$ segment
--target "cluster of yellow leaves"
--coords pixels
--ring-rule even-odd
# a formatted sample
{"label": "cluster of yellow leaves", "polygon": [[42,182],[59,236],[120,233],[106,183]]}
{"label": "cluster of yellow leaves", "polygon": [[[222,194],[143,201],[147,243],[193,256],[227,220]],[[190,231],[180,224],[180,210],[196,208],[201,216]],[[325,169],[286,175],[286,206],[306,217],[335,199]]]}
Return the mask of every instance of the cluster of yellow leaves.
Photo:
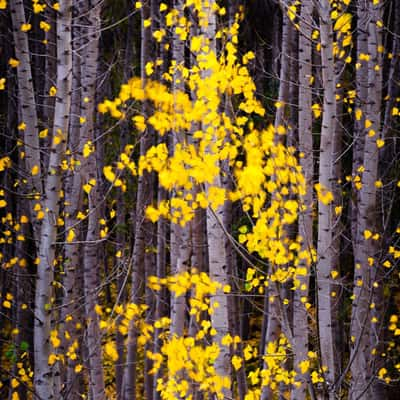
{"label": "cluster of yellow leaves", "polygon": [[[10,212],[7,212],[7,214],[1,218],[1,225],[2,229],[0,231],[0,244],[12,244],[18,241],[25,241],[25,237],[22,232],[22,224],[28,223],[28,219],[25,215],[21,216],[20,220],[15,220]],[[28,261],[24,258],[12,257],[7,261],[3,260],[4,256],[1,252],[0,255],[0,259],[3,263],[2,264],[3,268],[9,268],[15,265],[19,265],[21,267],[26,267]],[[3,189],[0,189],[0,208],[3,208],[7,206],[7,202],[4,197],[5,193]]]}
{"label": "cluster of yellow leaves", "polygon": [[43,12],[47,6],[44,3],[40,3],[39,0],[32,0],[32,7],[35,14],[37,14]]}
{"label": "cluster of yellow leaves", "polygon": [[208,394],[214,398],[219,399],[224,399],[223,390],[229,388],[231,384],[229,378],[218,376],[213,365],[219,354],[219,348],[217,344],[205,345],[196,344],[195,338],[174,337],[162,346],[160,355],[154,354],[149,354],[154,361],[159,360],[154,365],[159,366],[163,357],[167,358],[167,363],[168,377],[159,379],[157,383],[157,389],[160,393],[162,399],[185,398],[192,398],[190,392],[192,383],[196,383],[200,391]]}
{"label": "cluster of yellow leaves", "polygon": [[[255,252],[275,265],[295,264],[301,238],[290,239],[286,232],[287,227],[296,221],[301,206],[296,198],[305,194],[305,182],[293,148],[288,148],[275,138],[286,133],[285,127],[256,129],[252,120],[253,116],[265,116],[265,110],[255,97],[255,85],[245,64],[255,56],[250,52],[239,59],[236,46],[239,25],[238,18],[230,28],[218,32],[217,37],[224,41],[224,52],[215,54],[206,36],[202,34],[192,37],[190,46],[195,56],[195,63],[189,70],[173,61],[163,79],[171,81],[175,78],[183,78],[192,95],[181,91],[172,92],[166,85],[148,79],[144,83],[137,77],[122,85],[118,97],[113,100],[106,100],[97,107],[100,113],[109,113],[116,118],[124,118],[124,104],[132,99],[140,102],[146,100],[154,105],[154,112],[146,119],[141,115],[134,116],[133,121],[138,131],[154,130],[161,136],[173,131],[177,141],[171,153],[164,142],[152,147],[139,160],[138,173],[157,172],[159,184],[171,193],[170,198],[147,208],[146,215],[153,223],[162,217],[183,225],[193,219],[195,209],[209,207],[216,210],[227,201],[241,201],[244,212],[251,212],[254,222],[252,230],[241,234],[239,239],[250,252]],[[175,26],[176,36],[185,41],[188,21],[179,17],[175,9],[166,14],[167,26]],[[228,165],[235,178],[235,187],[232,191],[217,185],[222,163]],[[113,166],[106,166],[103,171],[106,178],[115,186],[124,188],[124,183]],[[187,5],[199,13],[200,26],[206,26],[209,16],[202,10],[205,6],[202,2],[189,1]],[[235,115],[225,110],[221,102],[226,96],[238,98],[238,111]],[[294,276],[296,267],[285,270],[277,269],[273,278],[281,282]],[[187,132],[191,132],[191,140],[182,139]]]}

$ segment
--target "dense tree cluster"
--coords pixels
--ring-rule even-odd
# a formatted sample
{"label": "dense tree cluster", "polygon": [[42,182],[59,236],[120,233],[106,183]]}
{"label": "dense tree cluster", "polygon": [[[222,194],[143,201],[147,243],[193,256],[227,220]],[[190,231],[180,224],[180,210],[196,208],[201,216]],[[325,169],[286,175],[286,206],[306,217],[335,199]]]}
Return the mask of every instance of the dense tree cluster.
{"label": "dense tree cluster", "polygon": [[400,123],[400,0],[255,0],[246,2],[206,0],[140,1],[114,0],[0,0],[0,398],[13,400],[202,399],[344,399],[360,400],[396,398],[400,376],[400,293],[399,154],[397,140]]}

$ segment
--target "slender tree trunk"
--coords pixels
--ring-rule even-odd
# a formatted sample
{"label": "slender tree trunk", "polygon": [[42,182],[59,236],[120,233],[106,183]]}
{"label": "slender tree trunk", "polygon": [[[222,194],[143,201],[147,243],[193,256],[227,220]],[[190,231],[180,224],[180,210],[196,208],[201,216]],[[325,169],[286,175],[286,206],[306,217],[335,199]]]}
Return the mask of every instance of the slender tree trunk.
{"label": "slender tree trunk", "polygon": [[[81,254],[81,244],[76,242],[83,239],[82,222],[77,219],[77,213],[82,209],[82,178],[80,170],[68,171],[64,182],[65,202],[65,228],[66,236],[72,228],[76,235],[75,241],[65,244],[64,253],[64,267],[63,284],[64,288],[63,305],[61,312],[61,324],[60,329],[61,335],[63,352],[67,351],[77,338],[76,324],[80,313],[78,301],[80,285],[79,273],[82,259]],[[72,83],[71,106],[68,147],[73,155],[78,152],[82,153],[82,145],[80,141],[80,124],[79,120],[81,99],[81,55],[78,50],[81,45],[79,38],[81,32],[79,26],[74,26],[72,31],[73,39]],[[64,376],[65,383],[63,391],[63,399],[77,400],[79,393],[79,379],[75,371],[75,366],[79,361],[66,357],[66,370]],[[75,25],[79,25],[80,20],[75,9],[73,20]]]}
{"label": "slender tree trunk", "polygon": [[[279,78],[279,86],[278,101],[282,105],[276,110],[274,125],[276,131],[285,126],[285,113],[287,109],[287,105],[289,98],[289,82],[290,64],[289,60],[291,51],[290,22],[284,10],[282,18],[281,46]],[[268,288],[268,296],[269,300],[268,307],[268,319],[266,333],[264,354],[266,355],[268,344],[269,343],[278,341],[282,328],[282,321],[281,308],[279,302],[281,297],[280,293],[281,289],[277,284],[271,284]],[[261,400],[268,400],[273,394],[270,386],[263,386]],[[275,138],[276,144],[283,139],[277,135]],[[268,368],[266,362],[264,362],[264,368]],[[274,266],[270,265],[271,274]]]}
{"label": "slender tree trunk", "polygon": [[[130,301],[136,304],[140,304],[140,294],[143,283],[146,241],[147,237],[146,232],[150,232],[149,226],[150,222],[145,219],[145,210],[152,200],[152,191],[150,187],[150,176],[145,170],[143,174],[139,177],[138,182],[136,205],[136,219],[132,266],[132,283],[130,297]],[[127,354],[123,385],[124,400],[136,400],[136,395],[137,339],[138,333],[135,325],[135,321],[131,320],[129,328],[127,343]],[[144,86],[146,79],[145,65],[150,61],[150,55],[151,31],[144,27],[143,21],[147,20],[150,16],[151,8],[151,1],[143,2],[141,10],[141,16],[142,24],[141,33],[142,37],[141,46],[141,75]],[[152,141],[151,134],[146,130],[140,138],[140,155],[144,155],[151,145]],[[149,116],[150,112],[150,106],[148,102],[143,102],[142,112],[145,118]]]}
{"label": "slender tree trunk", "polygon": [[[307,208],[299,214],[298,228],[299,234],[302,238],[302,250],[310,254],[313,247],[313,223],[312,214],[313,196],[312,192],[313,178],[313,164],[312,111],[312,90],[309,79],[312,75],[312,44],[311,40],[313,4],[311,0],[304,0],[301,5],[299,43],[299,103],[298,116],[299,150],[302,154],[300,161],[306,184],[306,194],[299,200]],[[307,395],[307,386],[309,378],[307,373],[302,374],[298,364],[304,360],[308,359],[308,335],[309,331],[308,320],[308,313],[301,299],[303,296],[308,297],[309,291],[310,259],[301,259],[298,268],[301,273],[296,276],[300,286],[293,294],[293,310],[294,366],[298,374],[298,379],[302,384],[298,387],[294,387],[291,394],[291,400],[305,400]],[[300,270],[306,268],[306,273]]]}
{"label": "slender tree trunk", "polygon": [[[99,253],[100,244],[98,243],[100,230],[99,220],[101,216],[99,207],[101,202],[101,187],[97,173],[96,158],[96,152],[92,152],[86,159],[82,160],[83,172],[83,178],[86,184],[92,180],[96,182],[88,194],[88,225],[86,237],[86,242],[83,247],[83,269],[85,304],[85,313],[87,322],[86,333],[86,343],[88,351],[90,373],[89,378],[89,389],[93,400],[100,400],[105,399],[105,389],[101,340],[101,334],[99,324],[99,317],[95,310],[95,306],[98,302],[98,295],[100,280],[99,264],[100,260]],[[97,1],[93,3],[89,2],[82,4],[81,11],[85,17],[82,21],[82,31],[85,39],[83,45],[81,71],[82,92],[81,115],[86,121],[81,127],[80,139],[82,148],[87,143],[95,143],[94,130],[95,106],[98,65],[100,25],[101,2]]]}
{"label": "slender tree trunk", "polygon": [[[16,57],[20,62],[17,72],[18,90],[18,102],[22,120],[20,123],[24,123],[27,127],[23,131],[23,139],[25,150],[25,164],[26,170],[29,176],[27,189],[29,193],[36,193],[41,194],[43,190],[42,181],[38,128],[38,120],[35,94],[33,84],[32,71],[29,46],[27,33],[21,31],[21,25],[27,22],[25,17],[24,4],[22,0],[12,0],[10,3],[10,10],[12,19],[14,43],[15,43],[15,53]],[[35,239],[39,241],[41,226],[40,222],[35,217],[35,213],[33,210],[34,202],[30,202],[30,217],[33,226]],[[39,170],[37,174],[31,174],[32,169],[36,166]]]}
{"label": "slender tree trunk", "polygon": [[52,296],[52,283],[54,279],[54,272],[55,246],[57,230],[57,221],[60,209],[61,171],[60,165],[65,152],[68,133],[68,126],[70,111],[72,76],[71,25],[71,1],[64,1],[60,8],[57,21],[57,57],[58,61],[57,74],[57,95],[54,118],[53,137],[42,208],[45,213],[41,231],[39,246],[39,255],[40,261],[37,270],[35,302],[34,345],[35,365],[34,384],[36,393],[44,399],[54,399],[54,378],[52,368],[48,362],[49,357],[52,352],[50,341]]}
{"label": "slender tree trunk", "polygon": [[[377,218],[377,189],[375,184],[378,174],[379,150],[376,141],[380,139],[381,129],[382,73],[382,57],[378,49],[382,45],[381,30],[375,23],[382,18],[383,8],[381,4],[373,5],[370,2],[368,32],[368,53],[370,57],[368,64],[368,103],[366,109],[366,120],[368,120],[369,127],[365,124],[364,138],[365,137],[363,162],[362,185],[359,196],[357,223],[357,232],[355,252],[355,264],[354,283],[351,325],[351,337],[353,341],[350,354],[350,358],[352,378],[350,392],[350,399],[368,400],[372,394],[368,388],[376,371],[371,370],[371,354],[370,329],[375,329],[371,322],[370,305],[374,289],[372,284],[375,277],[367,259],[375,259],[377,252],[377,245],[375,240],[367,240],[364,236],[364,232],[368,230],[375,233],[378,229]],[[378,265],[374,265],[375,270]]]}
{"label": "slender tree trunk", "polygon": [[[211,280],[218,282],[224,287],[229,284],[228,267],[226,264],[226,256],[224,238],[225,234],[222,226],[224,219],[224,207],[220,206],[213,210],[210,205],[206,212],[207,239],[208,245],[209,269],[209,273]],[[231,380],[231,372],[230,351],[228,347],[221,344],[221,340],[229,331],[228,301],[227,296],[222,289],[218,289],[215,295],[211,296],[210,306],[215,309],[211,316],[211,323],[218,333],[213,337],[213,341],[218,344],[220,351],[218,356],[214,364],[215,370],[218,375]],[[209,40],[209,50],[215,53],[217,52],[215,40],[216,28],[216,17],[214,11],[215,1],[211,0],[208,4],[204,11],[208,16],[208,24],[204,29],[203,33],[205,38]],[[213,186],[222,188],[222,177],[219,175],[214,178]],[[226,398],[231,398],[232,394],[230,389],[226,388],[222,391]],[[209,75],[210,71],[205,71],[205,77]],[[209,188],[206,188],[207,197]]]}
{"label": "slender tree trunk", "polygon": [[[319,197],[318,206],[318,256],[317,273],[318,307],[318,324],[322,365],[326,367],[325,382],[328,398],[333,399],[334,395],[331,389],[336,377],[333,330],[331,273],[335,255],[333,245],[334,234],[333,223],[333,207],[332,202],[324,202]],[[333,192],[333,178],[334,148],[336,120],[336,85],[333,50],[333,32],[331,20],[331,9],[329,1],[324,0],[319,2],[322,74],[322,85],[324,92],[323,111],[320,146],[319,175],[319,183],[322,187],[322,197],[325,191]]]}
{"label": "slender tree trunk", "polygon": [[[171,224],[171,234],[174,239],[172,243],[177,248],[173,250],[176,255],[173,260],[176,264],[171,262],[172,274],[181,274],[188,270],[190,264],[191,252],[191,231],[190,227],[191,223],[187,223],[184,227],[177,222]],[[177,296],[172,293],[171,304],[171,335],[182,336],[185,327],[186,299],[186,295]],[[175,71],[172,88],[174,95],[185,90],[184,81],[180,68],[184,66],[184,43],[177,33],[174,33],[173,40],[173,52],[172,57],[178,67]],[[174,131],[172,134],[172,140],[173,152],[178,143],[184,147],[187,145],[187,139],[184,134]],[[174,0],[174,8],[180,12],[178,18],[183,16],[184,9],[182,0]]]}
{"label": "slender tree trunk", "polygon": [[[117,248],[117,252],[121,252],[122,258],[116,258],[116,262],[119,266],[118,270],[117,287],[117,298],[119,303],[126,302],[127,293],[126,286],[126,275],[124,269],[125,260],[124,253],[128,243],[125,227],[127,223],[127,210],[124,193],[120,190],[117,195],[117,223],[118,229],[116,234]],[[117,400],[122,400],[123,396],[123,383],[125,350],[124,335],[117,329],[116,336],[116,344],[118,355],[118,361],[115,366],[116,388]],[[134,15],[131,15],[128,20],[128,27],[126,37],[125,55],[124,64],[124,82],[127,82],[132,73],[132,67],[134,60]],[[132,124],[126,120],[121,122],[120,148],[121,154],[124,150],[128,143],[130,131],[132,128]],[[133,9],[135,1],[127,0],[125,5]],[[118,319],[123,317],[119,315]]]}

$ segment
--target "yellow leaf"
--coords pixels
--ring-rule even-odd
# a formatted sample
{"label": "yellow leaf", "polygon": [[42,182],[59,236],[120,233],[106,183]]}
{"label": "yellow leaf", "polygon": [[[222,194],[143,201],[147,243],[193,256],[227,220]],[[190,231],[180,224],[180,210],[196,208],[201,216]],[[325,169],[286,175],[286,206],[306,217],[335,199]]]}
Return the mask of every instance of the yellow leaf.
{"label": "yellow leaf", "polygon": [[335,31],[339,31],[343,33],[349,31],[351,28],[352,15],[349,13],[344,13],[337,19],[334,25],[334,29]]}
{"label": "yellow leaf", "polygon": [[89,140],[88,142],[84,144],[83,149],[83,157],[85,158],[89,157],[89,155],[93,153],[95,149],[93,143]]}
{"label": "yellow leaf", "polygon": [[10,301],[6,300],[3,302],[3,307],[9,309],[11,308],[11,304]]}
{"label": "yellow leaf", "polygon": [[361,109],[357,108],[355,112],[355,117],[357,121],[361,120],[362,114],[363,114]]}
{"label": "yellow leaf", "polygon": [[71,230],[70,228],[66,237],[66,241],[69,243],[71,243],[74,239],[76,236],[76,235],[73,228],[71,228]]}
{"label": "yellow leaf", "polygon": [[151,26],[151,18],[149,18],[143,21],[143,25],[146,29],[147,28]]}
{"label": "yellow leaf", "polygon": [[33,5],[33,10],[35,14],[37,14],[44,11],[46,7],[46,4],[42,4],[38,3],[38,0],[34,0],[32,1]]}
{"label": "yellow leaf", "polygon": [[320,104],[316,103],[311,106],[313,107],[311,107],[315,118],[319,118],[320,117],[322,112],[321,113],[321,108]]}
{"label": "yellow leaf", "polygon": [[381,139],[377,139],[376,142],[376,144],[378,148],[382,148],[384,146],[385,142],[385,141]]}
{"label": "yellow leaf", "polygon": [[25,24],[22,24],[20,28],[22,32],[27,32],[31,30],[32,26],[32,25],[28,23],[23,23]]}
{"label": "yellow leaf", "polygon": [[31,172],[32,176],[34,176],[38,174],[40,169],[39,170],[39,166],[35,165],[32,168]]}
{"label": "yellow leaf", "polygon": [[51,29],[51,25],[44,21],[40,21],[40,29],[41,29],[46,32],[47,32]]}
{"label": "yellow leaf", "polygon": [[103,173],[106,179],[110,182],[114,182],[114,181],[116,178],[116,176],[114,172],[113,171],[111,166],[105,166],[103,169]]}
{"label": "yellow leaf", "polygon": [[107,342],[104,347],[105,353],[113,362],[117,361],[119,357],[117,352],[116,347],[114,342]]}
{"label": "yellow leaf", "polygon": [[144,117],[140,115],[137,115],[133,117],[132,120],[135,124],[135,125],[139,132],[143,132],[146,128],[145,118]]}
{"label": "yellow leaf", "polygon": [[77,364],[74,369],[75,374],[76,373],[80,373],[82,371],[83,367],[81,364]]}
{"label": "yellow leaf", "polygon": [[391,268],[392,265],[390,261],[388,260],[386,260],[382,265],[386,268]]}
{"label": "yellow leaf", "polygon": [[287,14],[290,20],[293,21],[295,19],[296,15],[296,10],[297,12],[296,5],[292,5],[288,7]]}
{"label": "yellow leaf", "polygon": [[373,234],[372,233],[370,230],[365,230],[363,234],[365,239],[367,240],[372,237]]}
{"label": "yellow leaf", "polygon": [[149,61],[149,62],[146,63],[145,67],[146,75],[149,76],[154,72],[154,67],[153,69],[154,63]]}
{"label": "yellow leaf", "polygon": [[309,369],[310,365],[310,361],[308,360],[304,360],[300,362],[299,363],[299,367],[302,374],[305,374]]}
{"label": "yellow leaf", "polygon": [[0,199],[0,208],[3,208],[7,206],[7,202],[3,199]]}
{"label": "yellow leaf", "polygon": [[0,0],[0,9],[6,9],[7,5],[7,4],[6,0]]}
{"label": "yellow leaf", "polygon": [[23,122],[22,122],[18,125],[17,129],[21,131],[24,131],[26,128],[26,124]]}
{"label": "yellow leaf", "polygon": [[56,354],[53,353],[49,355],[48,360],[48,365],[54,365],[58,358]]}
{"label": "yellow leaf", "polygon": [[43,129],[45,130],[41,130],[39,133],[39,138],[43,138],[42,139],[47,137],[48,133],[48,129]]}
{"label": "yellow leaf", "polygon": [[366,119],[365,122],[365,128],[367,129],[371,127],[372,126],[372,122],[368,119]]}
{"label": "yellow leaf", "polygon": [[55,86],[51,86],[51,88],[49,90],[49,96],[54,97],[56,95],[57,91],[56,87]]}
{"label": "yellow leaf", "polygon": [[5,90],[5,86],[6,80],[5,78],[0,78],[0,90]]}
{"label": "yellow leaf", "polygon": [[244,360],[240,357],[236,355],[235,354],[232,358],[231,362],[235,370],[236,371],[240,369],[242,365],[243,361]]}
{"label": "yellow leaf", "polygon": [[54,10],[59,11],[60,9],[60,4],[57,2],[53,4],[52,7]]}
{"label": "yellow leaf", "polygon": [[19,60],[12,58],[10,58],[8,64],[13,68],[15,68],[19,66],[20,62]]}

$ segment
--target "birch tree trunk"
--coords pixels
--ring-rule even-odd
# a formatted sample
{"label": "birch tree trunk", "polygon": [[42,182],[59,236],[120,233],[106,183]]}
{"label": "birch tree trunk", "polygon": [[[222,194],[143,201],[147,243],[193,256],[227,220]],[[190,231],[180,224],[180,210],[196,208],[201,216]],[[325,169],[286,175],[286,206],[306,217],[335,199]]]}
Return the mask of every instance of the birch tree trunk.
{"label": "birch tree trunk", "polygon": [[[17,70],[18,92],[18,101],[22,122],[26,124],[26,128],[22,131],[25,150],[25,167],[29,176],[27,189],[29,193],[35,193],[40,194],[43,192],[39,141],[37,108],[33,83],[28,37],[26,32],[21,31],[21,26],[26,22],[23,0],[12,0],[10,3],[10,10],[12,21],[13,36],[15,45],[15,55],[20,64]],[[41,226],[40,221],[34,218],[35,214],[33,210],[34,202],[30,202],[30,220],[32,221],[35,239],[39,241]],[[40,169],[36,175],[31,174],[32,168],[36,166]]]}
{"label": "birch tree trunk", "polygon": [[[368,102],[366,108],[366,121],[364,133],[365,141],[363,155],[363,161],[362,186],[360,190],[357,221],[357,232],[355,254],[355,267],[351,327],[350,325],[352,344],[350,358],[352,378],[350,392],[350,399],[369,399],[372,394],[369,389],[374,372],[371,367],[372,358],[371,354],[370,329],[375,329],[371,320],[370,304],[374,290],[373,283],[378,266],[375,260],[377,249],[376,241],[364,238],[364,232],[368,230],[375,233],[378,229],[377,220],[377,189],[375,185],[378,175],[379,151],[378,145],[381,133],[382,72],[382,55],[378,50],[382,44],[381,29],[377,27],[377,21],[381,20],[383,11],[382,4],[374,5],[370,2],[369,6],[368,43],[368,52],[369,56],[368,65]],[[369,264],[369,259],[374,259],[374,271]]]}
{"label": "birch tree trunk", "polygon": [[[116,233],[117,251],[121,252],[122,258],[116,258],[116,263],[118,264],[117,295],[118,302],[123,303],[127,301],[126,274],[124,268],[126,263],[124,255],[126,248],[128,247],[129,239],[124,228],[127,224],[127,208],[124,193],[120,190],[117,196],[117,217],[116,217],[118,229]],[[132,67],[134,60],[134,28],[135,22],[134,15],[131,15],[128,20],[128,25],[126,39],[124,65],[123,77],[125,83],[132,77]],[[118,329],[116,335],[116,344],[118,355],[118,361],[115,366],[116,388],[117,400],[122,400],[123,392],[123,383],[125,351],[124,336]],[[130,121],[125,120],[121,122],[120,147],[121,154],[128,143],[132,127]],[[126,0],[126,7],[133,7],[135,3],[131,0]],[[118,315],[117,321],[123,317]]]}
{"label": "birch tree trunk", "polygon": [[[101,337],[98,315],[94,309],[98,301],[98,294],[100,281],[99,260],[100,215],[99,206],[101,201],[100,180],[97,174],[96,157],[96,152],[92,152],[87,159],[82,159],[83,171],[83,178],[86,184],[92,180],[96,183],[88,194],[88,225],[86,237],[86,242],[83,247],[83,269],[85,304],[85,312],[87,324],[86,329],[86,342],[89,358],[89,387],[92,400],[105,400],[105,391]],[[81,108],[81,114],[85,121],[82,125],[80,134],[81,148],[88,143],[95,143],[94,130],[95,104],[98,65],[101,1],[92,2],[88,1],[81,5],[81,12],[85,17],[82,22],[82,30],[84,39],[83,48],[83,58],[81,66],[82,97]]]}
{"label": "birch tree trunk", "polygon": [[[82,287],[79,277],[81,269],[81,244],[77,242],[83,239],[82,222],[77,219],[77,213],[81,210],[83,200],[81,171],[77,167],[72,171],[68,171],[64,180],[65,203],[65,231],[67,236],[69,231],[73,228],[76,235],[76,240],[65,245],[64,252],[64,271],[62,283],[64,287],[63,304],[61,312],[61,324],[60,329],[63,348],[66,352],[77,338],[76,322],[79,318],[80,314],[78,299]],[[73,40],[72,83],[71,106],[71,114],[69,125],[68,147],[72,154],[82,152],[82,147],[80,141],[80,121],[79,121],[81,98],[81,59],[82,55],[79,51],[81,44],[80,36],[81,32],[78,26],[81,22],[76,9],[72,19],[75,25],[72,32]],[[63,399],[76,400],[79,395],[79,379],[74,369],[77,361],[67,357],[64,376],[65,383],[63,391]]]}
{"label": "birch tree trunk", "polygon": [[47,363],[52,350],[50,342],[52,295],[52,283],[54,279],[54,265],[57,229],[57,222],[60,210],[61,172],[60,164],[65,154],[68,133],[71,99],[72,72],[71,25],[71,16],[72,0],[62,2],[57,18],[57,94],[54,117],[53,136],[50,152],[49,167],[46,176],[45,190],[43,196],[42,209],[45,214],[40,235],[39,248],[39,256],[40,260],[37,270],[35,301],[34,346],[35,369],[34,374],[34,385],[36,394],[43,399],[54,399],[56,394],[54,392],[54,379],[52,367]]}
{"label": "birch tree trunk", "polygon": [[[209,206],[206,212],[207,240],[208,244],[209,268],[209,273],[211,280],[218,282],[224,287],[229,284],[228,270],[224,239],[225,235],[222,225],[224,220],[224,207],[220,206],[214,210]],[[230,351],[228,347],[221,344],[221,340],[229,331],[228,300],[222,289],[218,289],[215,295],[211,296],[210,305],[214,310],[211,316],[211,323],[218,333],[213,337],[213,341],[218,344],[220,351],[218,356],[214,364],[215,370],[218,375],[225,378],[231,379],[231,372]],[[216,28],[216,17],[214,9],[216,2],[212,0],[203,9],[208,16],[208,26],[204,27],[203,33],[205,38],[209,40],[209,45],[210,51],[217,52],[215,40]],[[220,175],[214,179],[213,185],[220,188],[222,187],[222,180]],[[232,393],[230,389],[223,389],[224,396],[228,399],[232,397]],[[206,191],[208,196],[208,187]]]}
{"label": "birch tree trunk", "polygon": [[[171,226],[171,233],[173,240],[171,244],[176,247],[172,251],[177,255],[171,259],[172,274],[180,274],[188,270],[190,264],[191,252],[191,223],[188,223],[184,226],[173,222]],[[185,326],[186,299],[185,295],[177,296],[172,293],[171,300],[171,335],[182,336]],[[184,91],[184,82],[180,68],[184,68],[184,42],[175,31],[173,37],[173,51],[172,55],[173,59],[176,63],[177,68],[174,73],[172,90],[174,94]],[[173,151],[178,143],[183,146],[187,145],[187,138],[185,134],[173,131],[172,134],[172,141]],[[183,0],[174,0],[174,8],[179,11],[178,19],[183,17]]]}
{"label": "birch tree trunk", "polygon": [[[328,399],[334,399],[332,388],[337,374],[335,364],[332,305],[332,296],[331,273],[335,255],[333,247],[334,232],[333,225],[333,206],[331,201],[322,201],[320,196],[318,202],[318,251],[317,274],[318,312],[318,324],[322,365],[327,368],[324,376]],[[333,193],[333,187],[334,141],[336,122],[336,85],[333,50],[333,32],[331,20],[331,9],[329,0],[320,0],[319,5],[322,74],[322,86],[324,91],[323,112],[320,145],[319,176],[319,183],[322,187],[322,194],[326,191]]]}
{"label": "birch tree trunk", "polygon": [[[282,10],[282,31],[280,40],[282,44],[280,54],[279,86],[278,101],[281,105],[276,111],[274,124],[275,130],[285,125],[285,112],[287,108],[287,104],[289,99],[289,86],[290,61],[289,63],[291,48],[291,29],[290,22],[286,14],[283,4],[281,2]],[[283,317],[281,314],[282,309],[279,304],[281,297],[281,290],[283,290],[278,284],[269,282],[268,291],[268,319],[265,340],[264,356],[267,353],[268,343],[277,341],[282,330],[282,325]],[[261,400],[267,400],[274,394],[269,386],[263,386]],[[275,142],[277,143],[283,139],[276,135]],[[272,275],[274,266],[270,264],[269,269]],[[264,361],[264,368],[268,368],[266,361]]]}
{"label": "birch tree trunk", "polygon": [[[312,212],[313,196],[312,192],[313,180],[313,149],[312,126],[312,89],[310,83],[310,79],[312,75],[312,44],[311,40],[313,4],[311,0],[306,0],[301,3],[299,45],[299,103],[298,116],[299,150],[303,155],[300,161],[306,184],[306,193],[300,200],[306,208],[299,216],[298,228],[299,234],[302,238],[302,251],[310,252],[313,248],[313,225]],[[306,259],[301,259],[298,268],[306,268],[307,274],[300,274],[295,277],[299,280],[300,287],[293,294],[293,314],[294,364],[301,386],[292,388],[291,400],[305,400],[307,393],[307,383],[309,383],[308,373],[302,374],[299,367],[299,363],[308,358],[308,313],[301,299],[303,296],[307,297],[309,293],[310,262]],[[302,290],[303,284],[306,289]]]}
{"label": "birch tree trunk", "polygon": [[[366,114],[366,108],[368,100],[368,63],[362,61],[359,68],[356,71],[356,91],[357,95],[355,101],[355,109],[361,111],[362,115],[355,120],[354,127],[353,159],[352,172],[353,176],[359,175],[359,168],[363,162],[363,155],[365,139],[364,129]],[[368,54],[368,3],[364,0],[358,0],[357,5],[357,37],[356,42],[357,50],[357,54]],[[359,193],[356,189],[351,206],[351,215],[352,221],[351,226],[351,230],[353,246],[353,251],[357,252],[357,234]]]}
{"label": "birch tree trunk", "polygon": [[[146,232],[150,232],[149,223],[145,218],[145,210],[152,200],[152,191],[150,187],[150,176],[145,170],[143,175],[139,177],[138,181],[136,203],[136,218],[133,253],[132,260],[132,283],[130,297],[130,301],[136,304],[140,304],[140,293],[142,288],[144,272],[143,268],[145,263]],[[130,323],[128,332],[126,365],[124,373],[123,388],[123,400],[136,400],[136,372],[137,350],[137,338],[138,334],[134,319]],[[144,2],[141,11],[141,34],[142,38],[141,45],[141,76],[143,84],[145,84],[146,78],[145,66],[150,60],[150,56],[151,30],[144,27],[143,21],[150,17],[151,8],[151,0]],[[147,130],[140,136],[140,155],[144,155],[151,145],[152,141],[151,134]],[[142,113],[146,119],[150,114],[150,107],[149,103],[145,101],[142,107]]]}

